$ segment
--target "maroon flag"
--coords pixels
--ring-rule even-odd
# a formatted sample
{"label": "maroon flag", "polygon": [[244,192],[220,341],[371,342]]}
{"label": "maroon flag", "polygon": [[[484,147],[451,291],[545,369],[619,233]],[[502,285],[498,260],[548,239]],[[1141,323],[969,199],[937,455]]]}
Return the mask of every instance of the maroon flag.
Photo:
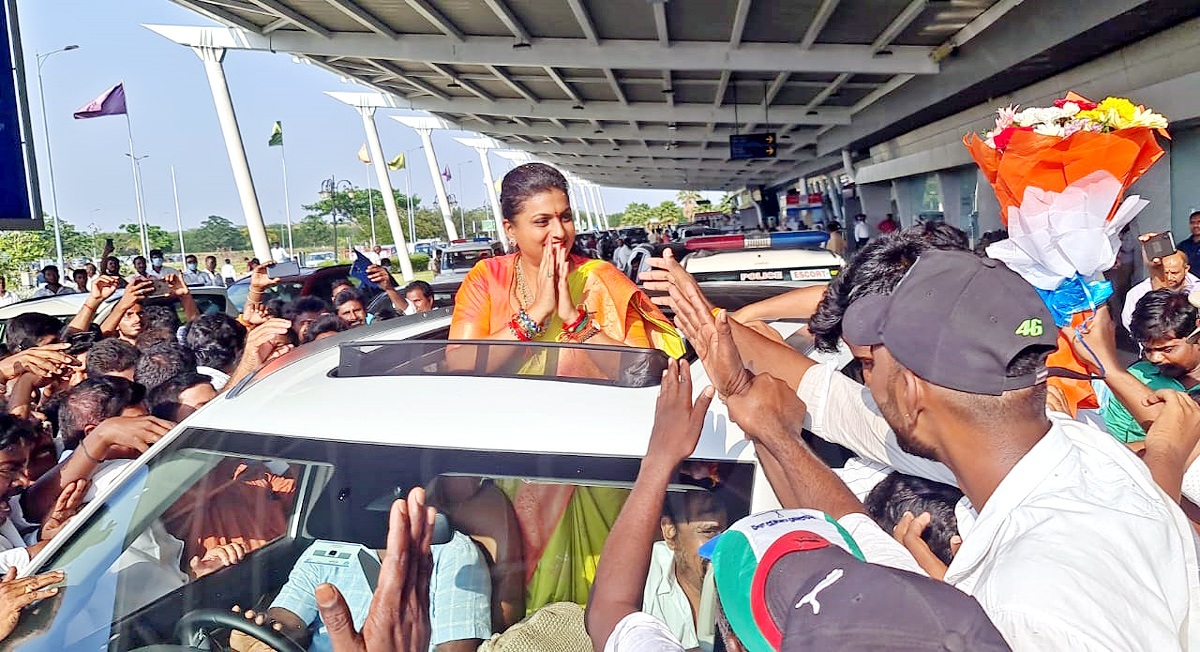
{"label": "maroon flag", "polygon": [[126,101],[123,82],[109,89],[74,113],[74,119],[84,119],[112,115],[127,114]]}

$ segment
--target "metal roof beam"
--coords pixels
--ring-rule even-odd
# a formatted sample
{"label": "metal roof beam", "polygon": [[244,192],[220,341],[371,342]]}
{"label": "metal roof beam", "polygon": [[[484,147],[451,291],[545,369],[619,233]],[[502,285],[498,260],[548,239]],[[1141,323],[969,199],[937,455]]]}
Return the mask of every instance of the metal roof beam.
{"label": "metal roof beam", "polygon": [[[451,113],[475,113],[505,117],[512,116],[547,119],[552,118],[577,120],[592,119],[611,121],[726,123],[734,123],[734,111],[732,107],[715,109],[708,105],[684,104],[668,107],[660,103],[632,103],[625,105],[614,102],[590,102],[585,110],[577,109],[578,105],[571,101],[498,99],[494,103],[468,98],[431,99],[423,98],[411,98],[407,101],[413,109]],[[778,122],[805,125],[850,124],[850,111],[843,107],[827,107],[809,110],[794,106],[777,106],[772,113]]]}
{"label": "metal roof beam", "polygon": [[714,98],[714,108],[719,108],[722,104],[729,84],[731,79],[731,72],[728,70],[722,70]]}
{"label": "metal roof beam", "polygon": [[[469,42],[456,43],[437,35],[406,34],[397,41],[373,33],[339,32],[327,39],[304,33],[288,31],[266,37],[235,28],[146,25],[150,29],[181,44],[326,56],[338,56],[477,65],[594,68],[600,63],[610,69],[693,71],[725,70],[736,71],[817,72],[888,74],[937,74],[939,66],[929,58],[930,48],[914,46],[892,46],[886,56],[875,54],[870,46],[821,44],[799,52],[793,44],[744,43],[735,50],[726,43],[676,41],[666,50],[655,42],[640,40],[608,40],[594,46],[579,39],[542,38],[528,48],[512,48],[512,38],[472,36]],[[406,0],[427,5],[426,0]]]}
{"label": "metal roof beam", "polygon": [[[425,20],[448,36],[460,42],[465,41],[465,37],[462,31],[452,23],[438,10],[427,0],[406,0],[407,4],[424,18]],[[453,62],[452,59],[447,62]]]}
{"label": "metal roof beam", "polygon": [[442,65],[431,63],[425,64],[433,70],[452,82],[457,84],[464,89],[482,99],[491,102],[495,102],[495,97],[455,73]]}
{"label": "metal roof beam", "polygon": [[312,34],[327,39],[332,36],[332,31],[308,17],[277,0],[251,0],[255,4],[285,19],[301,29]]}
{"label": "metal roof beam", "polygon": [[530,43],[532,39],[523,25],[503,0],[482,0],[501,21],[517,40],[518,43]]}
{"label": "metal roof beam", "polygon": [[805,50],[812,48],[821,31],[824,27],[835,11],[839,3],[839,0],[823,0],[807,29],[799,44],[800,49]]}
{"label": "metal roof beam", "polygon": [[585,39],[593,45],[599,45],[600,41],[593,22],[586,8],[583,4],[583,0],[567,0],[569,6],[578,22]]}
{"label": "metal roof beam", "polygon": [[541,100],[522,85],[514,80],[505,72],[496,66],[490,65],[486,65],[487,70],[501,80],[504,84],[527,100],[536,103]]}
{"label": "metal roof beam", "polygon": [[[178,4],[216,21],[234,25],[251,33],[262,34],[261,28],[252,22],[220,6],[216,3],[208,3],[191,0],[173,0]],[[256,7],[255,11],[269,15],[273,15]]]}
{"label": "metal roof beam", "polygon": [[562,77],[553,67],[547,66],[543,68],[551,78],[569,98],[577,103],[582,104],[583,100],[578,94]]}
{"label": "metal roof beam", "polygon": [[668,26],[666,12],[666,0],[648,0],[652,7],[656,33],[660,47],[667,48],[671,47],[671,43]]}
{"label": "metal roof beam", "polygon": [[619,103],[623,105],[628,105],[628,100],[623,90],[612,69],[608,68],[604,69],[605,76]]}
{"label": "metal roof beam", "polygon": [[448,101],[451,99],[448,95],[429,84],[421,80],[412,77],[404,73],[404,71],[387,62],[377,62],[373,60],[369,62],[384,73],[402,81],[409,85],[442,101]]}
{"label": "metal roof beam", "polygon": [[929,0],[912,0],[905,8],[883,31],[873,42],[871,46],[872,50],[876,52],[887,49],[891,42],[897,37],[918,17],[928,4]]}
{"label": "metal roof beam", "polygon": [[352,0],[326,0],[326,2],[338,9],[365,27],[382,36],[394,39],[399,35],[379,18],[366,10]]}
{"label": "metal roof beam", "polygon": [[[735,133],[731,128],[714,128],[710,130],[704,127],[679,127],[673,130],[663,126],[643,126],[636,130],[627,126],[601,126],[602,133],[596,134],[594,126],[568,125],[564,128],[545,126],[531,126],[525,127],[502,123],[496,123],[491,127],[480,130],[490,134],[500,136],[514,136],[576,138],[581,137],[626,140],[637,140],[641,139],[674,141],[678,143],[702,143],[715,140],[724,140]],[[806,145],[816,144],[816,137],[810,133],[789,135],[788,143]]]}
{"label": "metal roof beam", "polygon": [[752,0],[738,0],[735,12],[729,45],[734,49],[738,48],[741,44],[745,26]]}

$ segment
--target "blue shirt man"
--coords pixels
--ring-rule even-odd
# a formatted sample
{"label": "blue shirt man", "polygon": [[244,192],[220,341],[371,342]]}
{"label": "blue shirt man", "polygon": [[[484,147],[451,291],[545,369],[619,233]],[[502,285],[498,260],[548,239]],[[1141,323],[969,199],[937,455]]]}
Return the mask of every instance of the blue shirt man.
{"label": "blue shirt man", "polygon": [[[464,534],[456,531],[448,543],[432,546],[433,566],[430,588],[431,652],[435,651],[440,643],[476,639],[487,640],[491,635],[490,577],[487,565],[477,546]],[[349,605],[356,629],[361,629],[369,610],[374,590],[357,558],[360,550],[378,562],[378,553],[361,545],[316,541],[301,557],[292,569],[287,582],[276,597],[270,608],[284,608],[315,628],[309,652],[333,652],[325,625],[320,618],[314,594],[316,587],[325,582],[337,587]],[[325,561],[323,553],[332,550],[342,553],[341,560]]]}

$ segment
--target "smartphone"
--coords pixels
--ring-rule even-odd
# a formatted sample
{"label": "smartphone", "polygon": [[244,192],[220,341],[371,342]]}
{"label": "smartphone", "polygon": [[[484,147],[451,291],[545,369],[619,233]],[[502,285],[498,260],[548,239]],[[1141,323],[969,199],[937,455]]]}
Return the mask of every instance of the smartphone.
{"label": "smartphone", "polygon": [[288,276],[295,276],[300,274],[300,267],[298,262],[292,261],[268,265],[267,271],[271,278],[280,278]]}
{"label": "smartphone", "polygon": [[1156,235],[1147,240],[1143,244],[1143,250],[1148,260],[1160,259],[1173,254],[1176,250],[1174,239],[1170,232],[1165,232]]}
{"label": "smartphone", "polygon": [[151,278],[153,289],[147,296],[147,298],[157,298],[171,296],[172,294],[172,289],[170,285],[166,280],[157,278]]}

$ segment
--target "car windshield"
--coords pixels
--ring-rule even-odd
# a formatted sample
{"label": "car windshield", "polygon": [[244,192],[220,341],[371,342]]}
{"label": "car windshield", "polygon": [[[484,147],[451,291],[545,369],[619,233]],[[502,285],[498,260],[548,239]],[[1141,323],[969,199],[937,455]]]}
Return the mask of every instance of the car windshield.
{"label": "car windshield", "polygon": [[443,270],[464,270],[472,268],[478,261],[492,256],[491,250],[487,249],[479,249],[475,250],[448,251],[443,253],[441,257],[441,266]]}
{"label": "car windshield", "polygon": [[407,341],[349,342],[341,345],[337,377],[356,378],[378,376],[451,375],[535,378],[578,381],[624,387],[645,387],[658,385],[669,358],[659,350],[616,346],[523,342],[405,340]]}
{"label": "car windshield", "polygon": [[[585,605],[602,547],[638,472],[638,458],[462,450],[326,441],[194,428],[185,431],[145,465],[125,461],[104,469],[96,480],[101,488],[128,476],[39,571],[62,570],[66,576],[64,589],[28,611],[2,650],[125,649],[179,643],[181,632],[209,631],[211,649],[224,649],[230,634],[215,624],[212,617],[234,607],[287,611],[301,627],[296,637],[316,649],[329,644],[315,608],[315,583],[333,582],[349,597],[356,617],[368,607],[386,537],[387,510],[393,498],[421,485],[446,519],[447,528],[434,547],[434,575],[431,585],[434,641],[485,639],[551,604],[553,610]],[[675,554],[695,555],[699,544],[748,511],[754,474],[751,463],[687,461],[671,484],[665,512],[694,534],[681,549],[676,538],[656,544],[648,591],[651,613],[670,607],[657,598],[672,589],[670,572]],[[701,599],[695,621],[688,617],[686,641],[713,639],[713,601],[710,588]],[[245,559],[225,567],[204,562],[216,548],[237,543]],[[587,641],[581,625],[574,635]]]}

